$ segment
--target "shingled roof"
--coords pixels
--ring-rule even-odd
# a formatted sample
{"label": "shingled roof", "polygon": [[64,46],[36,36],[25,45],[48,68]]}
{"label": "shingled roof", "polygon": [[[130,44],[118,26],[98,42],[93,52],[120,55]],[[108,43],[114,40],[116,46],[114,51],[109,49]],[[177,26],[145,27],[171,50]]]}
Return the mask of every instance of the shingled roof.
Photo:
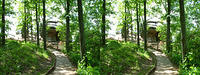
{"label": "shingled roof", "polygon": [[148,26],[151,28],[155,28],[160,24],[162,23],[159,21],[147,21]]}

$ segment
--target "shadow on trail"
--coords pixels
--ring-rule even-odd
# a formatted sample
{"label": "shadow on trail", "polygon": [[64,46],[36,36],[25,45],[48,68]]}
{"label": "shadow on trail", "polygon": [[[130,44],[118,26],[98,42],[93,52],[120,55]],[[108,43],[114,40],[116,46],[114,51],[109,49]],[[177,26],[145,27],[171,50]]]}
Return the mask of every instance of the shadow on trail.
{"label": "shadow on trail", "polygon": [[67,57],[68,56],[64,56],[66,55],[61,52],[57,51],[53,49],[49,49],[56,57],[57,61],[56,59],[56,67],[54,71],[50,74],[48,75],[76,75],[76,70]]}
{"label": "shadow on trail", "polygon": [[154,43],[150,45],[153,46],[153,45],[155,46],[152,48],[148,48],[150,52],[151,52],[156,55],[157,63],[155,71],[150,75],[178,75],[178,68],[174,67],[170,60],[168,58],[165,54],[161,52],[154,48],[158,48],[159,47],[155,47],[157,45],[158,46],[156,43]]}

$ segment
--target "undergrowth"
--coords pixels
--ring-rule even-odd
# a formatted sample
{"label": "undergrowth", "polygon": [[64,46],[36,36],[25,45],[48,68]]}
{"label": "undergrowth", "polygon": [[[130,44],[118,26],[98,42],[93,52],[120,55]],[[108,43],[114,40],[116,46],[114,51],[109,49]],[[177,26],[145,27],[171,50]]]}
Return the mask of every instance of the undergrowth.
{"label": "undergrowth", "polygon": [[4,48],[0,48],[0,75],[11,74],[25,74],[39,74],[48,68],[41,70],[40,70],[41,65],[39,64],[43,61],[50,60],[49,57],[49,52],[46,51],[42,49],[37,47],[35,44],[29,43],[24,43],[11,40],[9,40],[8,42],[7,40],[6,46]]}
{"label": "undergrowth", "polygon": [[[200,52],[199,54],[200,50],[200,46],[199,48],[200,42],[199,43],[200,39],[199,37],[191,37],[191,40],[188,40],[188,46],[186,54],[183,63],[182,60],[182,53],[180,40],[178,40],[172,43],[172,52],[168,53],[165,49],[164,51],[171,59],[171,61],[175,64],[179,66],[179,74],[182,75],[199,75],[200,73]],[[199,36],[199,34],[195,34],[197,35],[192,35],[195,36]]]}
{"label": "undergrowth", "polygon": [[[78,71],[77,69],[78,74],[89,75],[100,75],[115,74],[113,75],[119,74],[123,74],[128,72],[128,70],[139,70],[136,68],[140,67],[138,65],[138,56],[143,57],[147,59],[151,58],[150,57],[148,53],[141,48],[136,45],[136,44],[128,42],[127,43],[123,42],[119,42],[114,40],[108,40],[108,41],[105,48],[100,48],[101,53],[100,55],[100,59],[102,60],[98,61],[97,58],[92,57],[96,55],[97,54],[94,54],[90,51],[87,52],[87,56],[88,62],[86,67],[85,64],[86,63],[78,63],[80,59],[80,52],[79,48],[75,48],[71,51],[67,52],[67,51],[63,49],[62,52],[63,52],[68,55],[69,59],[76,65],[77,65],[78,69]],[[100,64],[98,65],[94,65],[94,63]],[[77,49],[79,50],[74,50]],[[79,47],[78,45],[77,47]]]}

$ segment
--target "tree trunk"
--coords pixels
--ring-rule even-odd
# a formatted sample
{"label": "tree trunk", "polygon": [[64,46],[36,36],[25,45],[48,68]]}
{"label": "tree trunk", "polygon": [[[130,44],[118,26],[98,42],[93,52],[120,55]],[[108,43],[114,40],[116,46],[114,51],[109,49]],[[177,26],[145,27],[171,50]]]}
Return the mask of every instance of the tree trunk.
{"label": "tree trunk", "polygon": [[1,43],[3,47],[5,44],[5,0],[2,0],[2,12],[3,10],[2,17],[2,29],[1,34],[2,32],[2,38],[1,36],[2,40]]}
{"label": "tree trunk", "polygon": [[[29,41],[30,40],[29,36],[30,38],[29,32],[30,24],[29,26],[29,21],[30,15],[29,17],[30,13],[30,8],[27,8],[27,12],[26,19],[27,20],[26,22],[26,26],[27,28],[26,29],[27,33],[26,31],[27,40]],[[28,5],[28,4],[27,3],[27,5]]]}
{"label": "tree trunk", "polygon": [[39,28],[38,15],[38,8],[37,4],[38,6],[38,1],[36,1],[36,18],[37,30],[37,46],[39,47],[40,46],[39,39]]}
{"label": "tree trunk", "polygon": [[126,8],[127,8],[126,4],[126,0],[125,1],[125,15],[124,28],[125,28],[124,31],[124,37],[126,43],[127,41],[127,28],[126,15]]}
{"label": "tree trunk", "polygon": [[44,49],[47,50],[46,45],[46,18],[45,5],[45,1],[47,0],[43,0],[43,39],[44,45]]}
{"label": "tree trunk", "polygon": [[146,15],[146,0],[144,0],[144,50],[147,50],[147,28]]}
{"label": "tree trunk", "polygon": [[105,28],[106,22],[105,18],[106,12],[106,0],[103,0],[103,7],[102,5],[103,10],[102,19],[102,25],[103,23],[102,27],[102,31],[101,29],[102,33],[102,46],[105,46],[106,41],[105,36],[106,35],[105,32]]}
{"label": "tree trunk", "polygon": [[137,45],[140,46],[140,38],[139,37],[140,35],[139,32],[140,34],[139,29],[140,31],[139,26],[140,28],[139,23],[139,16],[138,12],[139,14],[138,7],[138,1],[136,5],[136,9],[137,21]]}
{"label": "tree trunk", "polygon": [[181,39],[182,41],[182,63],[184,60],[184,58],[187,51],[186,52],[187,48],[186,37],[186,32],[185,19],[184,5],[184,0],[179,0],[180,8],[180,19],[181,29],[182,35],[181,33],[182,37]]}
{"label": "tree trunk", "polygon": [[70,0],[67,0],[67,4],[66,15],[67,13],[66,22],[66,49],[67,51],[71,50],[70,43],[70,13],[69,15],[70,11]]}
{"label": "tree trunk", "polygon": [[167,42],[166,46],[167,44],[166,49],[168,52],[168,53],[171,52],[171,42],[170,29],[170,16],[171,10],[171,6],[170,2],[171,4],[170,0],[168,0],[168,12],[167,16],[168,14],[167,19],[167,39],[165,40],[167,40],[166,44]]}
{"label": "tree trunk", "polygon": [[[127,40],[131,39],[129,37],[129,31],[130,33],[129,29],[131,26],[130,27],[130,23],[129,19],[128,19],[126,24],[127,24],[126,28],[127,34],[126,32],[127,38]],[[128,14],[127,18],[129,18],[132,17],[128,15],[130,15],[130,11],[128,7],[127,9],[127,14]],[[128,2],[127,1],[127,3],[128,3]],[[131,20],[131,22],[132,22],[132,21]]]}
{"label": "tree trunk", "polygon": [[[86,54],[85,45],[84,30],[84,26],[83,17],[83,11],[82,4],[82,0],[77,0],[78,6],[78,13],[79,25],[80,39],[80,49],[81,53],[80,51],[82,60],[85,59],[84,62],[87,62]],[[86,64],[87,66],[87,63]]]}
{"label": "tree trunk", "polygon": [[[30,16],[31,20],[31,24],[30,22],[31,28],[31,40],[33,43],[33,27],[32,20],[32,16]],[[32,10],[31,13],[32,15]]]}
{"label": "tree trunk", "polygon": [[[130,25],[131,30],[130,28],[131,34],[131,41],[133,42],[134,41],[133,36],[134,35],[133,32],[133,26],[132,22],[133,22],[132,16],[130,16],[131,22],[131,27]],[[131,15],[133,13],[129,11]]]}
{"label": "tree trunk", "polygon": [[24,0],[24,16],[25,14],[24,19],[25,19],[24,22],[24,39],[26,43],[27,40],[27,19],[26,14],[27,16],[26,7],[26,0]]}

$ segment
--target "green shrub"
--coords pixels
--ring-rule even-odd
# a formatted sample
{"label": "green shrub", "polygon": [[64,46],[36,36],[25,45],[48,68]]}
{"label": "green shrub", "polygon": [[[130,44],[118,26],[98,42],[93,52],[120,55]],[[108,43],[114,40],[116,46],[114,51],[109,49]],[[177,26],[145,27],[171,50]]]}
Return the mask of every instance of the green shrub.
{"label": "green shrub", "polygon": [[107,43],[108,45],[107,46],[108,50],[111,50],[116,49],[121,47],[121,46],[117,41],[111,40]]}
{"label": "green shrub", "polygon": [[192,66],[188,67],[188,64],[186,63],[185,63],[181,64],[180,68],[181,67],[179,72],[180,74],[181,75],[199,75],[200,73],[200,67]]}
{"label": "green shrub", "polygon": [[[93,39],[89,39],[87,40],[91,42],[87,42],[86,49],[87,52],[86,53],[88,61],[87,62],[87,67],[84,66],[85,62],[81,64],[77,62],[81,60],[80,55],[80,46],[77,45],[79,44],[75,42],[71,44],[73,44],[73,48],[72,50],[67,52],[67,51],[63,49],[62,52],[68,55],[70,59],[70,61],[74,63],[78,68],[77,72],[81,75],[97,75],[101,74],[103,75],[112,74],[116,75],[117,74],[123,74],[127,72],[127,70],[131,70],[136,67],[140,67],[136,64],[138,64],[138,61],[137,52],[140,52],[142,57],[147,58],[149,57],[147,52],[133,43],[127,42],[128,43],[120,42],[119,42],[115,40],[106,40],[108,41],[105,47],[103,48],[98,47],[100,46],[99,43],[97,43],[93,42],[97,40]],[[98,58],[98,50],[100,50],[100,61]]]}
{"label": "green shrub", "polygon": [[168,55],[171,57],[171,61],[177,65],[179,65],[180,64],[182,59],[182,55],[179,53],[172,51],[174,52],[172,52]]}
{"label": "green shrub", "polygon": [[72,63],[77,66],[78,65],[78,61],[82,58],[80,58],[80,54],[79,51],[71,51],[67,52],[64,48],[62,51],[62,52],[67,55]]}
{"label": "green shrub", "polygon": [[[101,67],[101,73],[104,74],[121,74],[126,73],[127,69],[131,69],[129,68],[134,67],[138,60],[137,57],[134,56],[135,53],[136,55],[136,50],[137,52],[140,48],[135,44],[131,43],[121,43],[115,41],[111,41],[107,43],[109,44],[108,45],[105,51],[104,49],[102,53],[101,51],[101,58],[102,56],[101,63],[100,69]],[[115,47],[112,46],[117,46]]]}
{"label": "green shrub", "polygon": [[85,63],[81,64],[80,62],[78,65],[78,68],[77,73],[80,75],[100,75],[99,68],[100,67],[95,67],[89,66],[85,67]]}
{"label": "green shrub", "polygon": [[[179,71],[180,74],[183,75],[199,75],[200,73],[200,52],[199,54],[200,50],[200,44],[199,40],[200,42],[199,31],[198,33],[196,32],[192,32],[191,31],[192,35],[190,34],[189,36],[191,40],[188,40],[188,46],[187,51],[185,56],[185,60],[183,64],[182,61],[182,56],[181,51],[182,53],[180,42],[182,40],[176,39],[176,41],[172,43],[173,51],[169,53],[170,59],[171,57],[172,62],[178,65],[179,65],[180,70]],[[180,38],[180,35],[177,36]]]}
{"label": "green shrub", "polygon": [[[30,70],[30,72],[36,72],[36,68],[39,68],[39,58],[42,59],[49,59],[45,57],[48,57],[49,53],[46,51],[42,49],[37,47],[35,44],[28,43],[24,44],[26,43],[22,43],[15,41],[11,41],[9,40],[6,44],[6,46],[5,47],[0,49],[0,73],[1,75],[4,74],[15,74],[28,73],[25,71]],[[41,54],[38,54],[39,53]]]}

